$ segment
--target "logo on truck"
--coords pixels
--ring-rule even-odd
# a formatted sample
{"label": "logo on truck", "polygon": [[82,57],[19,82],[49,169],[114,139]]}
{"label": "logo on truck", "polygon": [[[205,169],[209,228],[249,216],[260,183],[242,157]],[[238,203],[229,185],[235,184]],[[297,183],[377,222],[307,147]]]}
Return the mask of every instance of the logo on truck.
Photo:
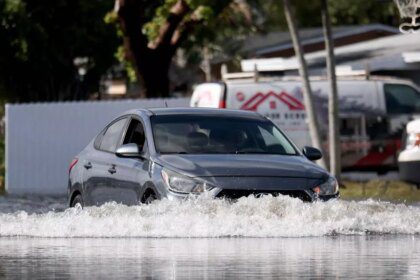
{"label": "logo on truck", "polygon": [[258,107],[266,102],[269,102],[270,109],[277,110],[277,102],[280,102],[286,105],[292,111],[305,110],[304,105],[297,99],[284,91],[278,94],[272,91],[265,94],[260,92],[259,92],[254,95],[247,101],[241,106],[241,109],[246,110],[257,111]]}

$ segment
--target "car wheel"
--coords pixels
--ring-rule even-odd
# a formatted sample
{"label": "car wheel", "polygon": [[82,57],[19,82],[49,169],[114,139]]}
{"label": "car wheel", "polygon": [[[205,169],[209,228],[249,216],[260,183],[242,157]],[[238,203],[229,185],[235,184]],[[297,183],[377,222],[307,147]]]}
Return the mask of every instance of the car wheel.
{"label": "car wheel", "polygon": [[156,194],[152,191],[147,191],[143,196],[143,197],[141,201],[141,202],[145,204],[149,204],[156,200],[157,200],[157,198]]}
{"label": "car wheel", "polygon": [[82,196],[79,194],[75,196],[71,203],[71,207],[79,208],[83,208],[84,204],[83,203]]}

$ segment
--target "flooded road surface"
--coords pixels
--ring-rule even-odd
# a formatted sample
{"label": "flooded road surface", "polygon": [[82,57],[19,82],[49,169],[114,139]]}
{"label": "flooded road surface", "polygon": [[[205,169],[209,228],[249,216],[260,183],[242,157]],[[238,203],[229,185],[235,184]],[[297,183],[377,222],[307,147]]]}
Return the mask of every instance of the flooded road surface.
{"label": "flooded road surface", "polygon": [[308,278],[361,278],[374,277],[378,279],[420,279],[420,239],[413,236],[341,236],[337,237],[272,238],[114,238],[99,239],[85,238],[52,239],[40,238],[0,238],[0,278],[11,279],[21,278],[36,279],[112,279],[127,278],[172,279],[250,279],[265,278],[270,279],[303,277]]}
{"label": "flooded road surface", "polygon": [[22,198],[0,197],[0,278],[11,279],[22,278],[45,279],[105,279],[128,278],[168,279],[287,278],[359,278],[374,277],[378,279],[420,279],[420,206],[373,201],[350,202],[346,201],[334,201],[310,204],[286,197],[244,198],[235,203],[220,200],[194,199],[184,202],[162,201],[147,205],[131,207],[110,203],[100,207],[89,207],[85,209],[66,209],[65,200],[50,198]]}

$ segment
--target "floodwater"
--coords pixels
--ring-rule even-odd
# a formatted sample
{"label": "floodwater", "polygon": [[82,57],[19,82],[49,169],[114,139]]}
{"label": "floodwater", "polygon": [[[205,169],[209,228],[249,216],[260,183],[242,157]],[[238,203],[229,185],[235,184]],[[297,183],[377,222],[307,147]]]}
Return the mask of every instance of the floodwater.
{"label": "floodwater", "polygon": [[24,278],[39,279],[114,279],[118,278],[179,279],[310,278],[335,278],[420,279],[420,205],[397,204],[369,200],[360,202],[338,201],[311,204],[287,197],[242,198],[235,203],[204,198],[190,200],[185,202],[161,201],[148,205],[129,207],[112,203],[99,207],[91,207],[84,209],[65,209],[65,199],[0,197],[0,279]]}

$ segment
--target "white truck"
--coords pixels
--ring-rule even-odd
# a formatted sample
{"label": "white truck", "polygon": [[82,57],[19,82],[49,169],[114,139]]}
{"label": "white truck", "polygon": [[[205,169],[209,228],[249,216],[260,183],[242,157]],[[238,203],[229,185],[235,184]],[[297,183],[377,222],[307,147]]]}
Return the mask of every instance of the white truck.
{"label": "white truck", "polygon": [[[401,136],[406,123],[416,114],[420,114],[420,91],[413,82],[399,79],[375,76],[365,77],[339,77],[338,84],[340,115],[340,129],[343,170],[361,170],[383,172],[397,168],[397,157],[401,144]],[[301,80],[297,77],[291,77],[275,78],[271,77],[255,79],[251,77],[237,79],[233,77],[223,82],[199,84],[195,89],[190,102],[191,107],[205,107],[239,109],[256,111],[268,117],[287,133],[299,147],[311,144],[306,117]],[[312,77],[311,82],[315,105],[326,151],[328,147],[328,95],[329,83],[324,77]]]}
{"label": "white truck", "polygon": [[419,189],[420,187],[420,119],[416,119],[408,123],[403,138],[402,149],[403,149],[399,155],[398,160],[400,179],[416,184]]}

